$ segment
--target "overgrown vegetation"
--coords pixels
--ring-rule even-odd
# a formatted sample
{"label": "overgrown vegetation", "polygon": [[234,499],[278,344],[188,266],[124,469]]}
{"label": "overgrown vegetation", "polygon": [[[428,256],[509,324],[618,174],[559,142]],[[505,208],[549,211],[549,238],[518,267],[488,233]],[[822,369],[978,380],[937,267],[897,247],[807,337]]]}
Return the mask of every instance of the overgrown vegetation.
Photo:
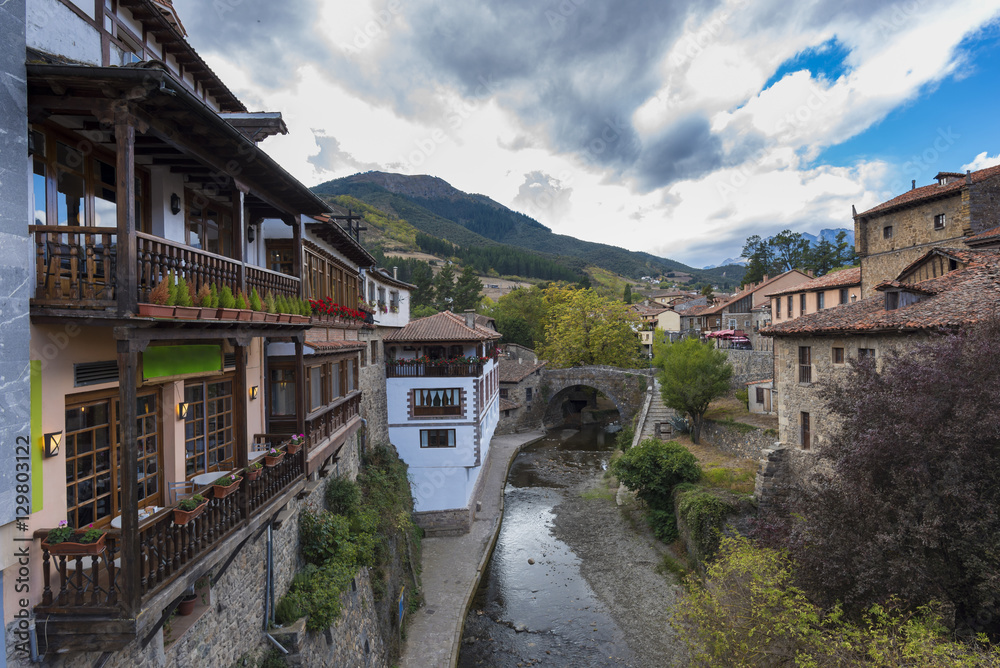
{"label": "overgrown vegetation", "polygon": [[693,543],[699,557],[704,560],[712,558],[716,553],[723,535],[723,528],[726,518],[739,511],[739,506],[735,499],[723,492],[693,485],[681,485],[675,490],[677,515],[688,529],[688,537]]}
{"label": "overgrown vegetation", "polygon": [[676,343],[664,341],[654,341],[654,365],[660,369],[658,376],[663,400],[666,405],[687,415],[689,419],[692,443],[698,444],[705,414],[712,400],[727,393],[733,370],[724,351],[716,350],[710,342],[702,342],[695,338],[688,338]]}
{"label": "overgrown vegetation", "polygon": [[[328,628],[340,615],[340,594],[348,588],[359,566],[368,566],[377,604],[388,592],[389,570],[394,559],[401,559],[405,568],[414,569],[419,562],[419,531],[411,520],[412,503],[405,465],[390,448],[379,447],[366,456],[365,465],[356,483],[344,478],[329,482],[325,496],[326,509],[319,512],[302,511],[300,522],[300,539],[307,566],[295,576],[288,592],[276,606],[276,621],[287,624],[304,615],[308,615],[307,630],[314,631]],[[419,596],[411,583],[409,596]]]}
{"label": "overgrown vegetation", "polygon": [[932,603],[907,611],[894,600],[867,608],[858,624],[850,621],[838,607],[820,608],[795,586],[796,567],[785,551],[758,547],[745,538],[723,538],[718,558],[709,566],[704,583],[693,576],[687,577],[688,592],[680,597],[671,622],[690,651],[691,665],[708,668],[811,666],[816,668],[858,666],[900,668],[1000,667],[1000,651],[981,636],[969,644],[954,641],[942,623],[940,607]]}
{"label": "overgrown vegetation", "polygon": [[634,424],[623,425],[625,426],[616,435],[616,449],[620,450],[624,452],[630,449],[635,436],[635,428]]}

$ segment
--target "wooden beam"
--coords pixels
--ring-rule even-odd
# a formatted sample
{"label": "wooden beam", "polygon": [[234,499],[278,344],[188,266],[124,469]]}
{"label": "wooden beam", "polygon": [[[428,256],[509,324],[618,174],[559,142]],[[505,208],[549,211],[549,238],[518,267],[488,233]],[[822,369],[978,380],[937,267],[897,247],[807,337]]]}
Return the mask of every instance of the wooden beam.
{"label": "wooden beam", "polygon": [[[249,463],[248,411],[249,395],[247,380],[247,361],[248,347],[237,345],[234,350],[235,356],[234,391],[236,396],[233,405],[233,424],[236,453],[236,465],[238,469],[246,469]],[[240,487],[238,500],[245,524],[250,519],[249,494],[249,482]]]}
{"label": "wooden beam", "polygon": [[[130,349],[129,341],[118,341],[118,357],[120,400],[120,421],[121,441],[124,445],[119,451],[121,461],[120,472],[122,529],[121,534],[121,568],[119,572],[122,596],[121,600],[126,617],[136,618],[141,607],[140,570],[140,557],[138,527],[138,511],[137,451],[134,445],[137,440],[137,411],[138,353]],[[164,415],[171,415],[171,411],[164,411]]]}
{"label": "wooden beam", "polygon": [[239,262],[237,284],[241,290],[245,292],[246,286],[246,265],[245,261],[246,249],[245,237],[246,223],[244,215],[244,193],[237,188],[233,188],[231,192],[231,205],[233,216],[233,241],[234,255],[233,259]]}
{"label": "wooden beam", "polygon": [[[135,224],[135,163],[134,148],[135,124],[127,106],[123,104],[116,107],[115,114],[116,159],[117,247],[116,293],[119,316],[124,317],[137,311],[138,294],[136,229]],[[126,444],[135,442],[127,439]]]}
{"label": "wooden beam", "polygon": [[[304,353],[304,340],[296,339],[294,346],[296,363],[295,370],[295,389],[296,411],[296,433],[300,434],[305,433],[305,418],[306,414],[305,403],[306,382],[305,378]],[[303,448],[304,453],[303,455],[305,462],[308,457],[308,449],[309,445],[307,440]]]}
{"label": "wooden beam", "polygon": [[[300,279],[298,297],[302,298],[304,294],[304,290],[302,277],[303,273],[302,227],[302,225],[298,216],[284,217],[284,223],[291,225],[293,233],[292,254],[293,252],[293,275]],[[319,298],[319,296],[314,297]]]}

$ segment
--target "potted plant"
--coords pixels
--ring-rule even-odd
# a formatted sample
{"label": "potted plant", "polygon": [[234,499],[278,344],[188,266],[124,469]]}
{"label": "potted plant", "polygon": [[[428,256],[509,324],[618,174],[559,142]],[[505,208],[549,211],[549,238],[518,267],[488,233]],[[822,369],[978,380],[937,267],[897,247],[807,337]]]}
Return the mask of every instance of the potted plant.
{"label": "potted plant", "polygon": [[174,510],[174,523],[178,525],[185,525],[203,512],[207,504],[207,500],[201,494],[196,494],[191,497],[182,499]]}
{"label": "potted plant", "polygon": [[287,453],[291,455],[296,454],[300,448],[304,445],[304,434],[301,434],[292,436],[286,447]]}
{"label": "potted plant", "polygon": [[254,461],[247,466],[245,470],[248,481],[253,481],[259,478],[264,467],[260,461]]}
{"label": "potted plant", "polygon": [[213,495],[216,499],[222,499],[238,490],[242,478],[235,474],[227,474],[219,478],[212,483]]}
{"label": "potted plant", "polygon": [[264,306],[258,293],[255,287],[252,290],[249,301],[249,305],[253,312],[252,315],[252,320],[255,322],[262,322],[266,321],[266,314],[264,311]]}
{"label": "potted plant", "polygon": [[92,524],[88,525],[85,532],[80,533],[64,520],[59,522],[58,528],[51,530],[42,542],[43,548],[53,555],[99,555],[105,550],[106,531],[94,528]]}
{"label": "potted plant", "polygon": [[193,586],[188,589],[178,605],[177,610],[178,615],[185,616],[192,614],[198,598]]}
{"label": "potted plant", "polygon": [[251,321],[253,313],[249,306],[249,304],[242,290],[237,292],[235,308],[238,310],[238,315],[237,320],[242,321]]}
{"label": "potted plant", "polygon": [[279,320],[277,306],[273,294],[269,292],[265,295],[264,304],[264,310],[266,314],[266,322],[278,322]]}
{"label": "potted plant", "polygon": [[150,303],[139,303],[139,315],[150,317],[173,317],[174,311],[174,305],[167,305],[170,298],[170,291],[168,282],[166,276],[159,281],[154,289],[150,292],[149,299]]}
{"label": "potted plant", "polygon": [[269,468],[276,466],[283,458],[286,452],[272,447],[264,454],[265,465]]}
{"label": "potted plant", "polygon": [[228,285],[224,285],[219,295],[218,302],[219,307],[217,317],[222,320],[237,320],[240,314],[240,310],[237,310],[237,302],[233,294],[231,289]]}
{"label": "potted plant", "polygon": [[198,319],[216,319],[217,307],[212,307],[212,298],[211,289],[207,283],[202,283],[196,294],[195,305],[200,307]]}
{"label": "potted plant", "polygon": [[184,276],[179,276],[177,281],[171,288],[174,294],[174,300],[176,305],[174,314],[177,319],[195,319],[199,316],[200,308],[193,306],[193,302],[188,285]]}

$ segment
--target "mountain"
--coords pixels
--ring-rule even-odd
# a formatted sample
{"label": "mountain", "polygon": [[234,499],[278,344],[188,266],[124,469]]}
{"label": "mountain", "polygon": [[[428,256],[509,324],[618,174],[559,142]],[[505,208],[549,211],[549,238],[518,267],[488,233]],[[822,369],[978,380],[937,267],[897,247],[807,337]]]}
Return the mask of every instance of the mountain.
{"label": "mountain", "polygon": [[709,270],[714,269],[718,267],[723,267],[733,265],[746,265],[747,261],[742,258],[727,258],[721,263],[717,265],[708,265],[703,267],[703,270]]}
{"label": "mountain", "polygon": [[837,228],[835,229],[825,229],[821,230],[818,236],[808,233],[801,233],[801,236],[809,241],[811,246],[816,246],[822,240],[826,240],[831,243],[836,244],[836,235],[841,232],[846,232],[846,240],[852,248],[854,245],[854,230],[847,228]]}
{"label": "mountain", "polygon": [[693,268],[676,261],[605,244],[583,241],[570,236],[556,234],[542,224],[526,215],[512,210],[484,195],[466,193],[455,188],[441,178],[424,175],[414,176],[372,171],[326,182],[311,189],[319,196],[330,199],[346,195],[362,201],[388,214],[398,216],[423,233],[464,247],[506,245],[530,251],[578,271],[592,265],[632,279],[648,275],[657,276],[671,271],[691,274],[692,280],[718,283],[722,275],[729,281],[739,282],[741,276],[733,276],[738,271],[708,272]]}

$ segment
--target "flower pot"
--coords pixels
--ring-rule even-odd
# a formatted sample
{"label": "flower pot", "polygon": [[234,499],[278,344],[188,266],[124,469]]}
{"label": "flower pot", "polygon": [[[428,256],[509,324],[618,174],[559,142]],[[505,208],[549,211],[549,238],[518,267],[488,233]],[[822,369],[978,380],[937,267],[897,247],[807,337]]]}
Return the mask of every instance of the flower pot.
{"label": "flower pot", "polygon": [[246,322],[252,320],[253,311],[245,309],[235,309],[237,312],[237,320]]}
{"label": "flower pot", "polygon": [[289,442],[286,447],[286,450],[289,455],[293,455],[297,453],[302,447],[302,443]]}
{"label": "flower pot", "polygon": [[177,610],[178,615],[185,616],[192,614],[197,600],[197,594],[186,594],[178,605]]}
{"label": "flower pot", "polygon": [[269,468],[276,466],[281,462],[285,455],[284,451],[278,454],[273,456],[269,455],[264,455],[265,466]]}
{"label": "flower pot", "polygon": [[237,320],[240,313],[240,310],[233,308],[234,309],[220,307],[217,310],[216,318],[222,320]]}
{"label": "flower pot", "polygon": [[200,307],[198,319],[202,320],[211,319],[216,319],[219,308],[205,307]]}
{"label": "flower pot", "polygon": [[179,508],[174,508],[173,511],[174,516],[173,519],[175,525],[185,525],[203,512],[207,505],[207,500],[190,511],[186,511]]}
{"label": "flower pot", "polygon": [[174,312],[174,317],[178,319],[194,320],[199,317],[201,309],[197,307],[176,306]]}
{"label": "flower pot", "polygon": [[254,481],[258,479],[262,473],[263,469],[259,468],[260,469],[248,469],[245,474],[248,481]]}
{"label": "flower pot", "polygon": [[174,316],[175,307],[155,304],[143,303],[139,303],[138,306],[140,316],[147,317],[170,318]]}
{"label": "flower pot", "polygon": [[267,314],[263,312],[257,311],[252,311],[251,313],[253,322],[265,322]]}
{"label": "flower pot", "polygon": [[279,315],[274,313],[265,313],[266,322],[273,323],[279,322]]}
{"label": "flower pot", "polygon": [[78,532],[73,535],[70,540],[64,541],[60,543],[51,544],[43,540],[42,547],[52,555],[81,556],[89,556],[101,554],[105,548],[106,533],[103,533],[94,543],[86,543],[74,542],[74,540],[82,537],[83,533]]}
{"label": "flower pot", "polygon": [[291,317],[291,323],[304,324],[310,322],[310,317],[306,316],[299,315],[293,314]]}
{"label": "flower pot", "polygon": [[291,314],[279,314],[280,320],[281,322],[285,322],[289,323],[294,322],[293,318],[298,317]]}
{"label": "flower pot", "polygon": [[242,478],[238,478],[235,482],[227,486],[213,484],[212,487],[214,499],[222,499],[237,491],[242,480]]}

